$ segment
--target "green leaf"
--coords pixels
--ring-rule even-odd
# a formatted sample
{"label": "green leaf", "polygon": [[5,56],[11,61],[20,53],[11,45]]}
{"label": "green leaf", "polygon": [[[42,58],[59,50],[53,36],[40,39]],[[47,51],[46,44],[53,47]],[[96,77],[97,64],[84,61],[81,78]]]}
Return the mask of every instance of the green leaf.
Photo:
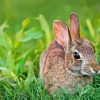
{"label": "green leaf", "polygon": [[24,29],[28,27],[31,22],[32,21],[28,18],[27,18],[23,20],[22,25],[22,29]]}
{"label": "green leaf", "polygon": [[15,66],[15,62],[13,53],[11,52],[13,51],[9,51],[7,52],[6,63],[6,67],[7,67],[11,70],[13,70]]}
{"label": "green leaf", "polygon": [[4,47],[7,51],[8,50],[10,49],[11,51],[12,47],[13,47],[11,38],[5,33],[3,34],[1,34],[0,39],[0,46]]}
{"label": "green leaf", "polygon": [[29,50],[27,51],[23,54],[21,55],[19,59],[17,64],[16,65],[15,71],[18,73],[23,73],[24,71],[24,65],[30,52],[32,51]]}
{"label": "green leaf", "polygon": [[50,33],[50,28],[48,22],[46,20],[43,15],[39,15],[39,17],[37,18],[40,22],[41,27],[44,32],[49,33]]}
{"label": "green leaf", "polygon": [[25,32],[24,33],[19,41],[22,42],[27,42],[33,39],[37,39],[41,37],[42,37],[42,32],[36,29],[36,28],[32,28],[27,31]]}
{"label": "green leaf", "polygon": [[1,57],[0,58],[0,64],[1,66],[5,66],[5,59]]}
{"label": "green leaf", "polygon": [[4,22],[0,27],[0,34],[3,34],[4,33],[4,29],[9,27],[7,24],[7,22]]}
{"label": "green leaf", "polygon": [[95,32],[91,22],[90,19],[87,19],[86,22],[88,28],[91,36],[94,38],[95,36]]}
{"label": "green leaf", "polygon": [[50,35],[51,31],[50,33],[50,28],[48,23],[44,17],[45,16],[41,15],[37,18],[40,22],[41,28],[45,33],[46,40],[46,44],[47,48],[50,43],[51,41],[51,33]]}

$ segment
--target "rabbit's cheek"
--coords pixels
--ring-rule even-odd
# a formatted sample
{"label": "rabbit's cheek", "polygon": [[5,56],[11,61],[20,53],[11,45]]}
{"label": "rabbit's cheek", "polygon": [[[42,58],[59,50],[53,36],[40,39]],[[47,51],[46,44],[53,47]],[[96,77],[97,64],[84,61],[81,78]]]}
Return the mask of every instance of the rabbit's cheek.
{"label": "rabbit's cheek", "polygon": [[81,70],[82,61],[80,60],[75,60],[72,62],[70,62],[70,67],[69,68],[73,70]]}

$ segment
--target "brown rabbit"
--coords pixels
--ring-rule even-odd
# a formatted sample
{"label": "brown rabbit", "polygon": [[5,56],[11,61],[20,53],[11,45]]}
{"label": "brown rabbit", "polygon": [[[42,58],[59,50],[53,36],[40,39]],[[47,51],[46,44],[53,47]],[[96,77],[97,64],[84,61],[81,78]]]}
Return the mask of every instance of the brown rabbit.
{"label": "brown rabbit", "polygon": [[47,89],[49,93],[52,93],[58,89],[58,88],[63,87],[67,88],[70,92],[73,92],[76,86],[82,87],[84,85],[92,83],[93,80],[92,77],[95,73],[100,73],[100,69],[99,65],[97,65],[95,54],[95,51],[92,44],[88,40],[81,38],[80,37],[79,21],[78,16],[74,13],[73,12],[70,16],[70,23],[69,30],[64,23],[58,20],[54,21],[53,26],[55,39],[50,45],[47,50],[43,52],[40,58],[40,75],[43,79],[44,85]]}

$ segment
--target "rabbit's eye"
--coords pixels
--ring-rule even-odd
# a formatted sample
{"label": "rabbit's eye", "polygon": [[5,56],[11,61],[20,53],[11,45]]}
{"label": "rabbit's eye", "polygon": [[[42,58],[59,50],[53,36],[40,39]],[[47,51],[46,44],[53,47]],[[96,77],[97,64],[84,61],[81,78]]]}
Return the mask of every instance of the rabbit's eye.
{"label": "rabbit's eye", "polygon": [[80,59],[80,55],[76,52],[73,52],[73,55],[75,59]]}

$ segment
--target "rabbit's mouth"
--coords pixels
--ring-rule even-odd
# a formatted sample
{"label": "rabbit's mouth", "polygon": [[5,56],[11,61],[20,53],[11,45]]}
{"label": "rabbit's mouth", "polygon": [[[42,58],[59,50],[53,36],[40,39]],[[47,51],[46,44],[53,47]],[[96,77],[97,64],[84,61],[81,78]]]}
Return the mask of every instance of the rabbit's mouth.
{"label": "rabbit's mouth", "polygon": [[84,75],[91,76],[95,75],[97,73],[91,68],[93,67],[84,67],[81,69],[81,73],[84,77]]}
{"label": "rabbit's mouth", "polygon": [[87,72],[84,70],[80,70],[82,69],[78,70],[68,69],[68,73],[72,74],[70,75],[78,76],[82,76],[86,77],[93,76],[96,72],[95,71],[91,72]]}
{"label": "rabbit's mouth", "polygon": [[92,73],[89,73],[81,71],[81,74],[84,76],[91,76],[95,75],[96,72]]}
{"label": "rabbit's mouth", "polygon": [[75,76],[82,76],[81,71],[82,70],[78,70],[68,69],[68,73]]}

